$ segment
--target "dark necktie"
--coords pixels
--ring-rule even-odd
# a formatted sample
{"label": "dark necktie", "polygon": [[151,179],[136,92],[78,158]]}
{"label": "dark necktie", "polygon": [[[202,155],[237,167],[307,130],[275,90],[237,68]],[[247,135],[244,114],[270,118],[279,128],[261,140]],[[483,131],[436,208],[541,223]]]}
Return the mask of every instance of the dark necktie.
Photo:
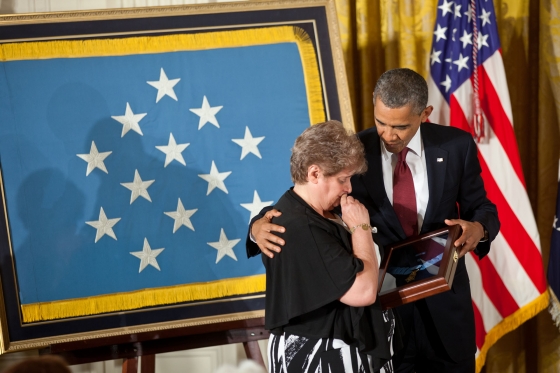
{"label": "dark necktie", "polygon": [[398,160],[394,170],[393,181],[393,208],[397,215],[403,229],[407,237],[414,236],[418,234],[418,227],[416,200],[413,179],[411,171],[406,162],[406,156],[410,148],[404,148],[398,155]]}

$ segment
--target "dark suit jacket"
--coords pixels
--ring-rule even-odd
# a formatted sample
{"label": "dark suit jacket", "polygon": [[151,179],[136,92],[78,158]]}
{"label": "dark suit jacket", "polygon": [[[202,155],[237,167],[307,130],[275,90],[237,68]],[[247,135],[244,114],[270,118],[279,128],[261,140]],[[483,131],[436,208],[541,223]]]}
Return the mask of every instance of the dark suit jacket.
{"label": "dark suit jacket", "polygon": [[[425,233],[445,226],[444,220],[459,218],[469,221],[479,221],[489,233],[489,240],[478,244],[476,252],[481,259],[488,253],[491,241],[497,234],[500,226],[495,205],[487,199],[477,155],[477,148],[470,134],[456,128],[429,123],[422,123],[420,128],[426,161],[429,192],[429,201],[420,234]],[[469,280],[465,264],[465,258],[460,258],[451,291],[426,298],[425,302],[430,313],[438,336],[450,357],[456,361],[471,357],[476,353],[474,316],[472,307]],[[365,147],[368,169],[367,174],[356,176],[352,179],[352,195],[363,203],[370,213],[371,225],[379,228],[375,241],[384,246],[406,238],[403,230],[387,196],[383,182],[381,146],[379,137],[374,127],[357,134]],[[399,312],[405,328],[409,327],[406,312]]]}
{"label": "dark suit jacket", "polygon": [[[500,226],[495,205],[487,199],[481,175],[481,170],[477,155],[477,148],[470,134],[456,128],[423,122],[420,127],[426,160],[429,191],[429,200],[421,232],[425,233],[445,226],[444,220],[458,218],[469,221],[479,221],[489,233],[489,241],[479,243],[476,252],[481,259],[489,252],[490,244],[497,234]],[[456,361],[471,358],[476,353],[474,316],[472,307],[468,275],[466,270],[465,259],[460,258],[453,283],[452,290],[427,298],[425,302],[433,321],[435,330],[430,334],[439,338],[450,357]],[[374,241],[383,246],[405,239],[405,234],[386,194],[382,172],[381,143],[375,127],[362,131],[358,135],[365,147],[368,170],[366,174],[352,177],[352,195],[363,203],[368,208],[372,226],[379,228]],[[247,237],[247,255],[252,256],[260,253],[258,246]],[[397,308],[405,328],[409,327],[410,320],[406,317],[405,306]],[[271,208],[266,208],[252,222],[260,217]]]}

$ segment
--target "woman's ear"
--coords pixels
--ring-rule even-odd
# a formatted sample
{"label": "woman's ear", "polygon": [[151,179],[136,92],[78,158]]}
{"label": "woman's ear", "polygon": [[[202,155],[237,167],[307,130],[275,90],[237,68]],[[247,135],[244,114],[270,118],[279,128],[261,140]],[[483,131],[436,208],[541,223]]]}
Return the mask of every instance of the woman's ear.
{"label": "woman's ear", "polygon": [[308,167],[307,175],[307,179],[309,183],[317,184],[319,180],[319,178],[321,171],[320,167],[316,165],[312,165]]}

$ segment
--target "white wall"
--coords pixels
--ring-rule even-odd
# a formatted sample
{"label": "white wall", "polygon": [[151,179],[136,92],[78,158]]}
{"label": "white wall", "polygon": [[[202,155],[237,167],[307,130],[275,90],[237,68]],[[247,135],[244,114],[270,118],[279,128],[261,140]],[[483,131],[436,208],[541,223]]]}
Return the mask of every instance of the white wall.
{"label": "white wall", "polygon": [[[213,373],[219,367],[225,364],[237,365],[237,363],[247,357],[241,344],[212,347],[156,355],[156,372],[175,373],[183,372],[196,373]],[[97,9],[132,7],[159,6],[205,3],[225,2],[234,0],[0,0],[0,14],[42,12]],[[76,373],[120,373],[122,369],[122,361],[118,360],[72,366],[72,371]],[[37,355],[37,351],[25,351],[0,356],[0,372],[8,366],[27,357]],[[266,353],[267,341],[258,341],[265,361],[266,361]]]}

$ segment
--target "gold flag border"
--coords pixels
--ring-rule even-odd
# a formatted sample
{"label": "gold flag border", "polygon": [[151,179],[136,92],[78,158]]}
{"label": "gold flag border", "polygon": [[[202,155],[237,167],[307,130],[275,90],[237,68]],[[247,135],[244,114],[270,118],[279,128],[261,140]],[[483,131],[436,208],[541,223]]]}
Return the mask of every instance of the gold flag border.
{"label": "gold flag border", "polygon": [[111,312],[123,311],[163,305],[220,298],[237,295],[241,295],[264,292],[266,285],[265,274],[206,282],[188,284],[118,293],[74,299],[28,304],[22,305],[23,320],[25,323],[101,314]]}
{"label": "gold flag border", "polygon": [[486,357],[489,349],[504,335],[514,330],[522,324],[535,316],[540,312],[548,307],[549,303],[549,292],[547,290],[536,298],[524,306],[520,308],[515,312],[502,320],[489,331],[485,337],[484,343],[476,359],[476,373],[480,372],[486,361]]}

